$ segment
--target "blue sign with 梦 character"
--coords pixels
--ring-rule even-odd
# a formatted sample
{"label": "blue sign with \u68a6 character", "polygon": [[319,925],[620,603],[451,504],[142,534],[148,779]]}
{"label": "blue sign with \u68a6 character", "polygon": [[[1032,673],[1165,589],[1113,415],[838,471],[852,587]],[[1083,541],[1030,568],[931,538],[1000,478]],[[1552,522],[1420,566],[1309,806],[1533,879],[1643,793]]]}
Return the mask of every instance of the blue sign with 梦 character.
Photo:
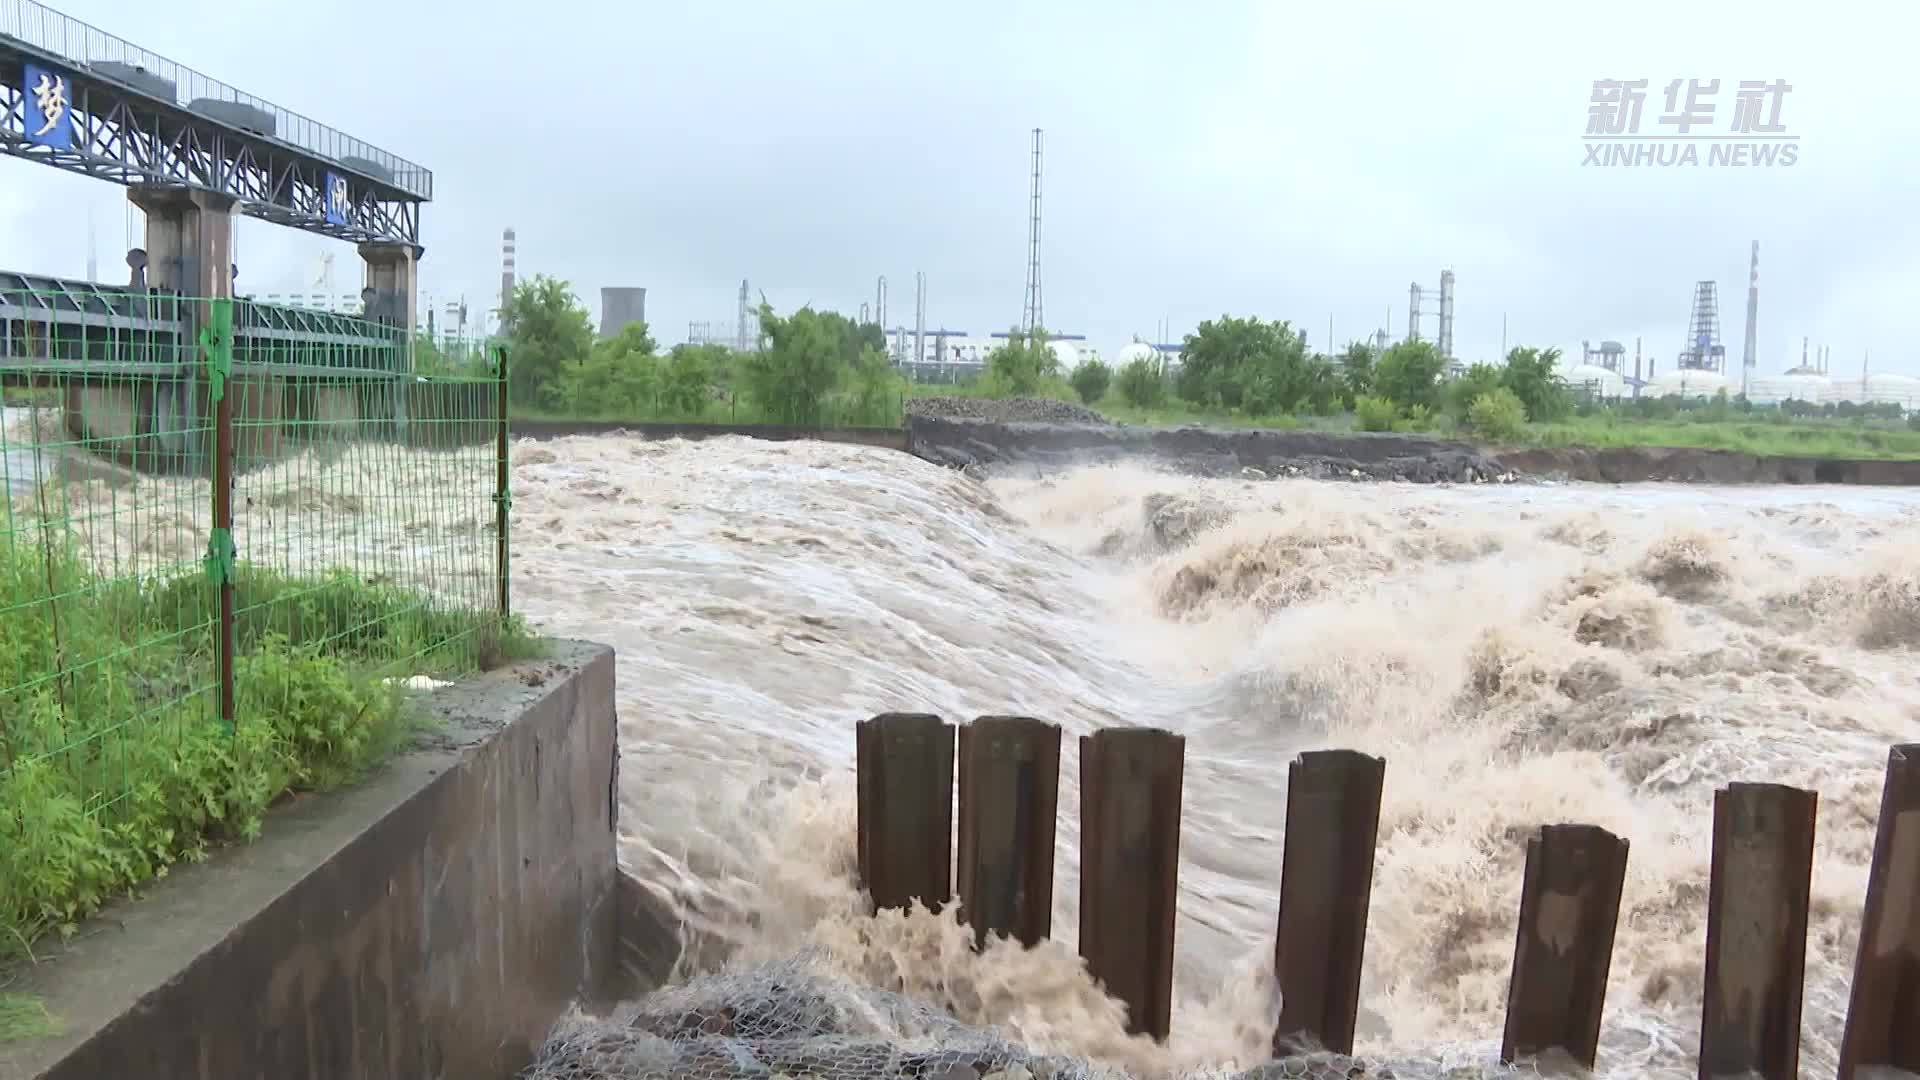
{"label": "blue sign with \u68a6 character", "polygon": [[323,207],[324,218],[327,224],[344,227],[348,222],[351,206],[346,178],[330,171],[324,174]]}
{"label": "blue sign with \u68a6 character", "polygon": [[72,80],[63,72],[28,63],[24,67],[24,136],[30,144],[61,150],[71,150],[74,142],[74,129],[71,110],[72,94]]}

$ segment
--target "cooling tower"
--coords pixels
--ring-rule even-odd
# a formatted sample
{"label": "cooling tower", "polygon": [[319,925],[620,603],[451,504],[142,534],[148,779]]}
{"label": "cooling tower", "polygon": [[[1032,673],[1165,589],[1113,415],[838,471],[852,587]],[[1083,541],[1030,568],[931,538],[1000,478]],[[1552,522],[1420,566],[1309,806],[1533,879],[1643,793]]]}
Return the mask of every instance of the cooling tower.
{"label": "cooling tower", "polygon": [[601,291],[601,318],[600,337],[605,338],[615,337],[629,324],[645,321],[645,305],[646,289],[641,287],[603,287]]}

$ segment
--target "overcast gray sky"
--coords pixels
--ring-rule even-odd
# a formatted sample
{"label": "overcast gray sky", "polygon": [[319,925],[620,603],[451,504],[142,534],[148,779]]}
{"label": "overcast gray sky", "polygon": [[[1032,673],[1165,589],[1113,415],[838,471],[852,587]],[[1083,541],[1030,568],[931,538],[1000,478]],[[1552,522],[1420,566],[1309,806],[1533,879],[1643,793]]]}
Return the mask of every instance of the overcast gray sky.
{"label": "overcast gray sky", "polygon": [[[1920,374],[1920,348],[1908,313],[1919,294],[1920,137],[1909,63],[1920,17],[1908,4],[1444,3],[968,3],[935,13],[897,4],[406,3],[334,0],[322,5],[64,0],[61,11],[434,169],[436,200],[424,209],[423,290],[487,307],[497,291],[501,227],[517,228],[520,271],[565,277],[596,311],[601,285],[644,285],[657,338],[681,341],[691,320],[730,320],[741,277],[783,309],[807,302],[853,313],[887,275],[890,322],[911,322],[914,271],[929,276],[929,323],[983,333],[1018,321],[1023,294],[1030,128],[1046,129],[1043,254],[1046,322],[1112,350],[1167,318],[1177,335],[1222,312],[1295,320],[1318,346],[1372,332],[1392,310],[1394,336],[1405,332],[1408,283],[1457,273],[1456,354],[1471,360],[1496,356],[1506,315],[1513,344],[1641,339],[1665,368],[1683,344],[1694,281],[1718,280],[1729,354],[1741,351],[1749,243],[1761,241],[1761,370],[1797,363],[1802,335],[1832,345],[1835,372],[1855,372],[1869,348],[1875,369]],[[1739,80],[1787,80],[1780,120],[1799,141],[1793,167],[1597,167],[1582,164],[1593,81],[1647,78],[1641,133],[1658,133],[1670,79],[1721,80],[1709,133],[1727,133]],[[84,272],[88,209],[96,220],[103,277],[118,277],[129,228],[122,189],[7,157],[0,160],[0,267],[76,276]],[[306,290],[322,252],[334,250],[340,291],[358,289],[359,261],[348,245],[248,220],[238,237],[242,292]]]}

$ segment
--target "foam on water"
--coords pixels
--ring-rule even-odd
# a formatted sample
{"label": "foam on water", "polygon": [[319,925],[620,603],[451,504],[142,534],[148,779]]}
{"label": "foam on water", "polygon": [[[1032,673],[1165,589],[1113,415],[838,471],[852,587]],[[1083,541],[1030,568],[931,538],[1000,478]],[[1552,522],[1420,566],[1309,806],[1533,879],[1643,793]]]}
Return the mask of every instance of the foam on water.
{"label": "foam on water", "polygon": [[[1498,1048],[1526,835],[1542,822],[1595,822],[1633,841],[1610,990],[1603,1071],[1687,1075],[1698,1032],[1712,790],[1735,778],[1815,787],[1822,796],[1803,1050],[1810,1071],[1830,1068],[1843,1012],[1886,747],[1920,728],[1911,650],[1920,640],[1920,560],[1901,547],[1920,514],[1920,493],[1891,490],[1384,486],[1190,480],[1122,466],[985,485],[890,452],[824,445],[573,439],[515,449],[517,579],[523,609],[554,630],[606,640],[620,649],[624,860],[687,918],[697,963],[762,960],[821,945],[849,977],[919,994],[970,1022],[999,1024],[1037,1049],[1086,1053],[1144,1071],[1258,1060],[1276,1002],[1263,968],[1274,922],[1287,760],[1300,750],[1338,745],[1384,754],[1389,762],[1363,994],[1362,1048],[1483,1061]],[[1188,736],[1174,1044],[1163,1052],[1121,1035],[1119,1012],[1088,985],[1075,960],[1078,760],[1064,755],[1054,944],[973,956],[949,919],[865,915],[853,877],[852,723],[885,710],[1037,714],[1076,734],[1115,724],[1163,725]]]}

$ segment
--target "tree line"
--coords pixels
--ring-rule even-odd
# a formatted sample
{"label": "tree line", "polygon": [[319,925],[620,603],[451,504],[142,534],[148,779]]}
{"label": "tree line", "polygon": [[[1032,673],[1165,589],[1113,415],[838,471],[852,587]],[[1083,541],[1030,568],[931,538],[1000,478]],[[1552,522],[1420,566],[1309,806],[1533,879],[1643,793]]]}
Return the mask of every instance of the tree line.
{"label": "tree line", "polygon": [[[1423,431],[1444,420],[1496,440],[1517,436],[1527,423],[1558,421],[1583,408],[1555,371],[1559,349],[1517,346],[1498,364],[1476,363],[1454,374],[1434,343],[1411,339],[1381,348],[1356,341],[1332,357],[1310,350],[1305,331],[1287,321],[1225,316],[1203,322],[1183,339],[1177,365],[1155,354],[1112,367],[1095,359],[1064,372],[1045,328],[1013,329],[988,356],[977,392],[993,396],[1076,396],[1091,406],[1112,398],[1147,412],[1179,402],[1195,411],[1249,417],[1353,415],[1356,428],[1367,431]],[[512,397],[519,411],[585,417],[755,422],[807,426],[899,424],[909,387],[888,356],[882,327],[806,306],[781,316],[763,302],[756,311],[756,346],[743,352],[718,344],[681,344],[662,351],[644,323],[632,324],[610,339],[596,340],[588,311],[567,282],[542,275],[518,283],[502,315]],[[1640,398],[1615,409],[1636,419],[1658,419],[1680,410],[1701,412],[1684,402]],[[1879,406],[1817,406],[1788,402],[1782,413],[1876,417]],[[1755,409],[1748,401],[1722,398],[1706,403],[1705,412],[1729,418]],[[439,364],[428,346],[423,369]]]}
{"label": "tree line", "polygon": [[1554,372],[1558,349],[1515,348],[1501,365],[1474,364],[1457,377],[1448,377],[1448,362],[1433,342],[1411,340],[1380,348],[1359,341],[1334,357],[1311,352],[1305,331],[1287,322],[1225,316],[1203,322],[1183,339],[1179,364],[1172,372],[1160,357],[1138,357],[1114,370],[1098,360],[1082,364],[1068,379],[1076,394],[1091,404],[1113,390],[1130,406],[1155,409],[1175,398],[1196,409],[1252,416],[1353,414],[1362,430],[1422,430],[1433,416],[1444,414],[1496,437],[1510,435],[1526,422],[1559,419],[1572,409],[1572,397]]}
{"label": "tree line", "polygon": [[647,416],[693,421],[730,419],[800,426],[898,424],[906,385],[886,357],[884,333],[876,323],[859,324],[836,312],[802,308],[782,317],[763,302],[757,310],[757,348],[741,352],[720,344],[680,344],[662,352],[645,322],[630,324],[613,337],[597,340],[586,308],[567,282],[540,274],[517,284],[502,313],[502,333],[509,351],[508,383],[511,397],[521,411],[616,418]]}

